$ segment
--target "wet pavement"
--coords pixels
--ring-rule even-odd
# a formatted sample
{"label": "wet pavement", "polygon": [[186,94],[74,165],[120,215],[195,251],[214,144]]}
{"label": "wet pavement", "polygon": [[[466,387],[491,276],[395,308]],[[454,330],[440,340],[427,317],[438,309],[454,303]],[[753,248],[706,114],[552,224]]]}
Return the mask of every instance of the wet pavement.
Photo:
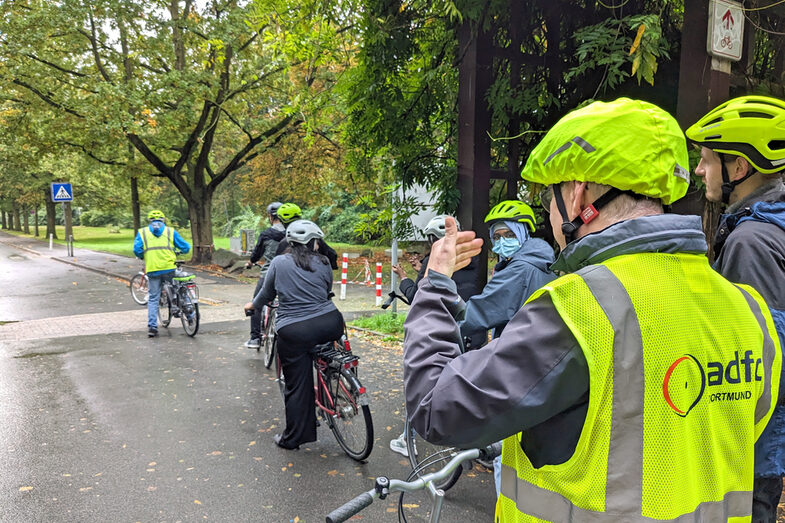
{"label": "wet pavement", "polygon": [[[403,423],[401,344],[381,342],[380,338],[352,331],[352,347],[361,358],[360,377],[370,392],[375,431],[374,451],[366,463],[357,463],[344,455],[327,428],[319,427],[319,440],[296,451],[281,450],[271,442],[283,423],[283,406],[272,371],[264,369],[260,353],[242,347],[249,325],[240,308],[253,290],[251,285],[209,275],[197,275],[202,295],[219,304],[202,306],[202,326],[194,339],[185,335],[177,320],[156,339],[146,338],[146,309],[135,304],[121,275],[132,276],[142,264],[126,258],[77,250],[76,261],[115,275],[109,276],[50,259],[47,244],[25,241],[0,233],[0,414],[0,521],[323,521],[327,512],[371,487],[377,474],[403,479],[410,471],[406,459],[388,450],[389,441],[400,433]],[[463,477],[447,495],[442,521],[491,521],[494,501],[492,475],[478,468]],[[363,510],[357,520],[396,521],[397,495]],[[373,289],[350,287],[349,301],[336,303],[347,313],[373,309]],[[409,521],[426,521],[429,504],[423,493],[404,498]]]}

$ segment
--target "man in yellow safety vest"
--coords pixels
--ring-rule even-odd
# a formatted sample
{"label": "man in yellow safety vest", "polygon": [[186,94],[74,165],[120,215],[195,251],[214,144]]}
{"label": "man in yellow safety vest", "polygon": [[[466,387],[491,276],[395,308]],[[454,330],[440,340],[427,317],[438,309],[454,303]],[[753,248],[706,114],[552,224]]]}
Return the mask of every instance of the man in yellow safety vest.
{"label": "man in yellow safety vest", "polygon": [[190,252],[190,244],[179,235],[175,229],[166,226],[164,213],[159,210],[153,210],[148,213],[149,226],[139,229],[135,238],[134,247],[134,254],[145,261],[145,270],[149,281],[148,294],[148,337],[157,337],[158,308],[161,291],[164,281],[172,278],[176,267],[175,262],[177,254]]}
{"label": "man in yellow safety vest", "polygon": [[759,294],[751,288],[730,283],[709,267],[700,217],[663,214],[663,207],[684,196],[689,183],[686,141],[674,117],[650,103],[623,98],[609,103],[596,102],[562,117],[531,154],[521,176],[528,181],[548,186],[543,196],[561,253],[551,269],[567,274],[539,288],[511,320],[500,337],[481,350],[461,354],[454,314],[461,305],[449,276],[478,252],[482,243],[469,232],[458,233],[450,219],[446,237],[434,245],[427,271],[405,323],[404,370],[407,410],[417,433],[437,444],[479,446],[503,439],[501,492],[496,505],[496,521],[634,521],[749,521],[751,517],[754,443],[766,425],[777,402],[782,355],[771,315]]}

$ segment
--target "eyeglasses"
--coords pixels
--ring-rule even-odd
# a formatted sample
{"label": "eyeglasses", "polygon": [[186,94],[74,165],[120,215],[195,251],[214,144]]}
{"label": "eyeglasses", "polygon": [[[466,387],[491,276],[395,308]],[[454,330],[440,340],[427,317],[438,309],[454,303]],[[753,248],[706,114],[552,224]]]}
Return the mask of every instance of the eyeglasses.
{"label": "eyeglasses", "polygon": [[492,241],[495,242],[501,239],[502,238],[507,238],[509,239],[516,238],[516,236],[514,232],[509,230],[505,230],[505,232],[497,232],[492,235]]}
{"label": "eyeglasses", "polygon": [[550,212],[550,208],[553,197],[553,193],[552,186],[547,185],[540,191],[539,196],[540,202],[542,207],[546,212]]}

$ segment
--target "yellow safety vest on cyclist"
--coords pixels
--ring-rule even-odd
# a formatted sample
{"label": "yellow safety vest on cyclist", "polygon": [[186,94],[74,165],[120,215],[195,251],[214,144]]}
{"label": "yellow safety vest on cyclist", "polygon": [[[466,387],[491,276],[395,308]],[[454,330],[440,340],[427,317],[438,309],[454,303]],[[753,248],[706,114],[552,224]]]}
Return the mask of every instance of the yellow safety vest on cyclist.
{"label": "yellow safety vest on cyclist", "polygon": [[143,227],[138,231],[142,239],[144,250],[145,269],[147,273],[158,271],[169,270],[175,269],[176,254],[174,249],[173,236],[173,229],[167,226],[158,238],[150,231],[148,227]]}
{"label": "yellow safety vest on cyclist", "polygon": [[751,521],[754,443],[767,423],[777,400],[782,356],[771,316],[762,298],[752,288],[732,285],[711,269],[705,256],[654,253],[620,256],[555,280],[535,293],[529,301],[547,291],[561,317],[580,344],[589,367],[590,393],[585,423],[574,455],[563,464],[534,468],[521,447],[521,433],[508,438],[503,442],[501,494],[496,505],[497,522],[572,521],[610,522],[677,521]]}

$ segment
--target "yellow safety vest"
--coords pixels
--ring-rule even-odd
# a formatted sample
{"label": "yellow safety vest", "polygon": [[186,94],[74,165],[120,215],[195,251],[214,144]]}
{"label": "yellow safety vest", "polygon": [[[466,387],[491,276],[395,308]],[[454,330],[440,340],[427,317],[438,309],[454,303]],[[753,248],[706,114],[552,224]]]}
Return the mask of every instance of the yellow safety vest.
{"label": "yellow safety vest", "polygon": [[590,387],[587,415],[575,452],[566,463],[535,468],[520,446],[521,434],[511,436],[503,442],[501,494],[496,505],[497,522],[550,521],[554,522],[751,521],[754,443],[768,422],[777,400],[782,355],[771,315],[760,295],[750,287],[733,285],[711,269],[706,258],[700,255],[647,253],[620,256],[558,279],[534,293],[530,301],[547,292],[561,317],[580,344],[588,364]]}
{"label": "yellow safety vest", "polygon": [[145,269],[147,273],[158,271],[175,269],[176,254],[174,250],[173,237],[173,228],[165,227],[161,235],[157,237],[150,231],[148,227],[143,227],[138,231],[142,238],[144,251]]}

